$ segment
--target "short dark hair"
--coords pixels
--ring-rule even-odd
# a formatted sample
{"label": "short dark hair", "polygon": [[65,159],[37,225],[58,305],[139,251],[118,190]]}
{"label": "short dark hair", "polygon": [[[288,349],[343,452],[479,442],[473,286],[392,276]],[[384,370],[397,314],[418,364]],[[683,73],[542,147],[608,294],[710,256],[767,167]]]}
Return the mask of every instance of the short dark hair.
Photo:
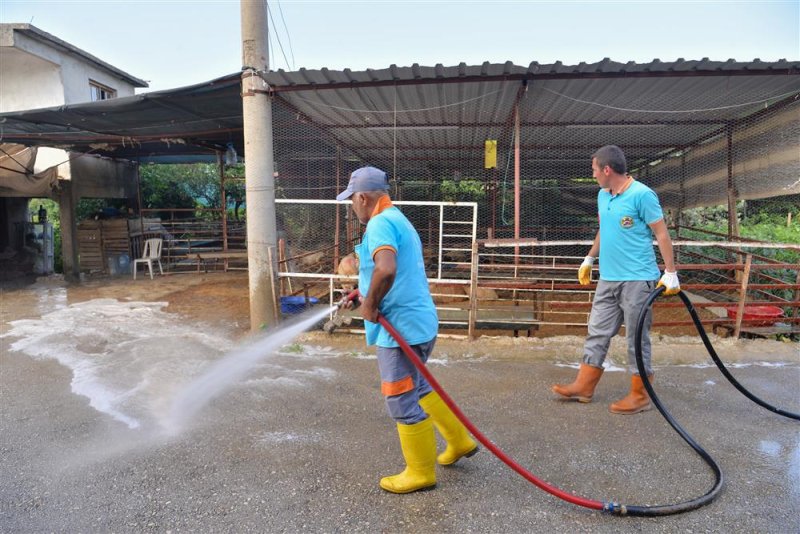
{"label": "short dark hair", "polygon": [[606,145],[597,150],[593,155],[592,158],[596,160],[598,166],[601,170],[607,165],[618,174],[625,174],[627,171],[627,165],[624,153],[617,145]]}

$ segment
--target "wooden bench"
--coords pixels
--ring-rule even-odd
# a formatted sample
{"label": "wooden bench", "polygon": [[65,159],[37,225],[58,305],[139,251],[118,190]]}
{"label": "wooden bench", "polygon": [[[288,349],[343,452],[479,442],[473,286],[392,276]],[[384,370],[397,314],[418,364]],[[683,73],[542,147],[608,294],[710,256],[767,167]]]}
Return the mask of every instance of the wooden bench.
{"label": "wooden bench", "polygon": [[[204,252],[192,253],[187,255],[188,258],[193,258],[197,260],[197,271],[199,274],[201,270],[201,266],[205,266],[209,261],[213,261],[215,266],[219,260],[224,260],[224,271],[227,272],[229,268],[229,260],[242,260],[247,261],[248,256],[246,251],[228,251],[226,252]],[[203,272],[209,272],[206,268]]]}

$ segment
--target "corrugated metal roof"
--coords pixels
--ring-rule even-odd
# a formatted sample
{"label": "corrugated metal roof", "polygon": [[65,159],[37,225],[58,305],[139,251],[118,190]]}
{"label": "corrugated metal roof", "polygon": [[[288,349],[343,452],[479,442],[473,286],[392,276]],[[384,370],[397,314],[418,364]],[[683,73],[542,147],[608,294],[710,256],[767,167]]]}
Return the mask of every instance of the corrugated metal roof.
{"label": "corrugated metal roof", "polygon": [[[409,150],[417,160],[438,157],[444,160],[470,154],[477,166],[485,138],[499,139],[504,150],[508,147],[515,104],[519,98],[522,125],[520,139],[526,158],[544,157],[556,151],[558,158],[579,160],[593,147],[612,142],[621,146],[634,158],[692,143],[714,133],[729,122],[743,118],[777,102],[800,95],[800,61],[759,62],[713,62],[705,59],[697,61],[653,62],[642,64],[609,61],[568,66],[560,64],[518,66],[513,63],[424,67],[416,65],[364,71],[302,70],[294,72],[274,71],[263,76],[276,93],[274,118],[276,153],[300,152],[311,154],[338,145],[374,164],[386,164]],[[231,141],[243,152],[239,73],[188,87],[87,104],[0,114],[3,142],[60,147],[124,158],[209,154]]]}
{"label": "corrugated metal roof", "polygon": [[606,58],[596,63],[581,62],[577,65],[564,65],[560,61],[550,64],[540,64],[534,61],[527,66],[516,65],[509,61],[501,64],[485,62],[480,65],[468,65],[464,63],[446,67],[441,64],[433,66],[422,66],[416,63],[410,66],[400,67],[392,65],[384,69],[369,69],[362,71],[320,69],[316,70],[302,69],[288,72],[281,69],[267,73],[264,78],[278,90],[308,86],[322,87],[349,84],[383,83],[457,80],[467,78],[499,78],[512,79],[535,78],[565,78],[600,76],[647,76],[700,75],[711,76],[741,73],[759,74],[796,73],[800,70],[800,61],[789,61],[782,59],[776,62],[762,62],[759,58],[748,61],[712,61],[707,58],[688,61],[681,58],[673,62],[663,62],[657,58],[649,63],[617,62]]}

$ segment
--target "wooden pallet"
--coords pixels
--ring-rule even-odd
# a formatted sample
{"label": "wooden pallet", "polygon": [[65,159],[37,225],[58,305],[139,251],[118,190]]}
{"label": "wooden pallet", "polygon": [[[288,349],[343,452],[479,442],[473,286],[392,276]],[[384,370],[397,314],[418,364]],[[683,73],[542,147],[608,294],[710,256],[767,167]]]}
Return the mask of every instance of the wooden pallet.
{"label": "wooden pallet", "polygon": [[78,251],[81,270],[91,272],[108,272],[108,258],[115,255],[126,254],[133,259],[130,247],[130,240],[127,219],[111,219],[107,220],[85,220],[78,223]]}

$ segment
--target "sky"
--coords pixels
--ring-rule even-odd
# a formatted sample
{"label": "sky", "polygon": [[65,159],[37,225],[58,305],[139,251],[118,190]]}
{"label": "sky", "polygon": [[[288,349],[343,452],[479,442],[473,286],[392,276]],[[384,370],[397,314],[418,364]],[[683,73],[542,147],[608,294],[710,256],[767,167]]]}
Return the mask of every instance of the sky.
{"label": "sky", "polygon": [[[508,61],[527,66],[530,62],[575,64],[597,62],[606,57],[622,62],[674,61],[678,58],[749,61],[757,57],[763,61],[800,60],[800,0],[718,1],[519,1],[381,1],[271,0],[271,69],[358,69],[413,65],[503,63]],[[240,0],[0,0],[0,22],[30,23],[151,84],[147,91],[182,87],[239,71],[241,66]]]}

